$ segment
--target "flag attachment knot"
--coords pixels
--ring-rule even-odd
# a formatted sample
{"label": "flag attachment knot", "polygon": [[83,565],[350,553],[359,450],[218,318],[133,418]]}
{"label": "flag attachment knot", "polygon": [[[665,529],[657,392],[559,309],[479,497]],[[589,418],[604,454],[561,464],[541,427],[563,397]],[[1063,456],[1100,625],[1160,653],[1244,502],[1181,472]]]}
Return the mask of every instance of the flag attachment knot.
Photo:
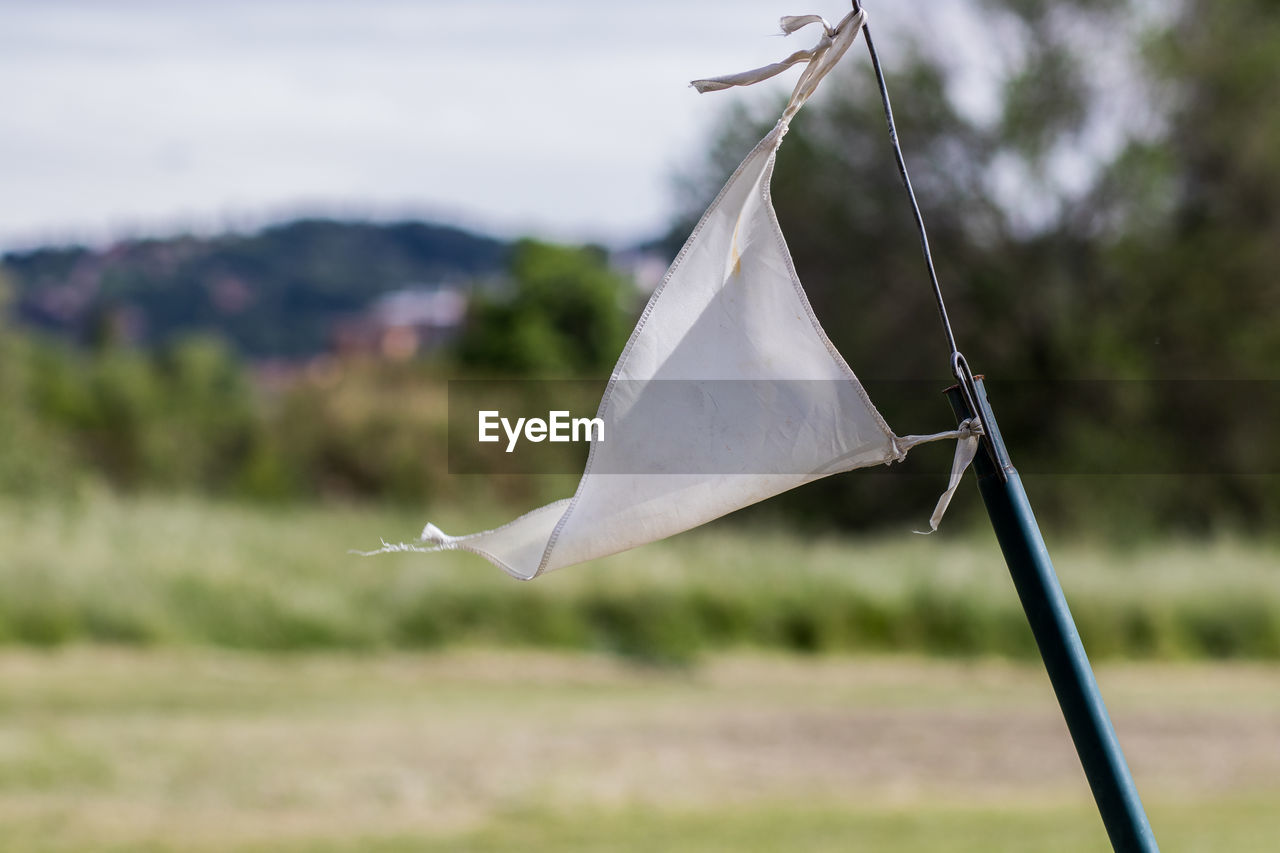
{"label": "flag attachment knot", "polygon": [[939,440],[956,439],[957,445],[947,490],[941,495],[930,520],[930,531],[914,531],[926,535],[936,531],[957,489],[964,472],[971,464],[976,455],[980,439],[985,433],[981,420],[975,416],[961,421],[956,430],[922,436],[906,436],[899,439],[897,443],[905,457],[906,450],[915,445]]}
{"label": "flag attachment knot", "polygon": [[776,76],[792,66],[801,63],[809,64],[798,81],[779,123],[784,128],[804,103],[816,90],[819,83],[843,56],[865,24],[867,16],[863,9],[848,13],[834,28],[820,15],[785,16],[779,22],[783,35],[789,35],[811,24],[820,24],[823,32],[817,44],[812,49],[796,51],[779,62],[740,73],[695,80],[690,83],[700,93],[717,91],[737,86],[748,86]]}

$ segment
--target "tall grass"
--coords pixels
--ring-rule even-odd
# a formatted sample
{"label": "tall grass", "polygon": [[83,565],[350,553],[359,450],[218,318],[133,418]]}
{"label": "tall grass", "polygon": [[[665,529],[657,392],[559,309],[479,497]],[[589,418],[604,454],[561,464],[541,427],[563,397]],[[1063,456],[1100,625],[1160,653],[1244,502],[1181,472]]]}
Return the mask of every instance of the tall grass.
{"label": "tall grass", "polygon": [[[424,648],[450,644],[522,645],[610,651],[653,660],[682,661],[711,648],[756,647],[811,653],[899,651],[954,656],[1034,656],[1034,644],[990,535],[913,536],[907,531],[865,539],[805,539],[783,532],[721,524],[522,585],[468,554],[352,556],[348,549],[374,546],[380,537],[411,536],[427,514],[340,506],[265,508],[189,498],[115,498],[101,494],[72,504],[0,504],[0,643],[36,645],[95,642],[137,645],[199,645],[266,650]],[[1087,648],[1094,658],[1280,657],[1280,567],[1274,547],[1232,539],[1152,543],[1126,551],[1084,542],[1052,542],[1057,565]],[[465,516],[433,515],[447,529],[465,531],[502,520],[480,512]]]}

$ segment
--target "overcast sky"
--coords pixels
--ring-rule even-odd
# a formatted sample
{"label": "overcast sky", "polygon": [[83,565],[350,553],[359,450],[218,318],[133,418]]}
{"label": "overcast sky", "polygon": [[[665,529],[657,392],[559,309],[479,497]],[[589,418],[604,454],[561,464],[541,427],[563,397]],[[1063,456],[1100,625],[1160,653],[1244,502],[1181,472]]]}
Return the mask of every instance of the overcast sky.
{"label": "overcast sky", "polygon": [[[836,21],[848,3],[781,0],[648,0],[634,3],[382,0],[368,3],[296,0],[221,0],[209,3],[168,0],[0,0],[0,248],[253,224],[305,213],[431,217],[510,234],[529,232],[569,239],[632,240],[657,234],[671,213],[673,171],[694,161],[718,113],[734,99],[753,96],[734,92],[698,96],[686,83],[695,77],[734,72],[771,62],[817,39],[809,29],[784,40],[775,35],[778,15],[819,12]],[[920,0],[932,17],[914,25],[946,30],[948,1]],[[760,88],[773,93],[790,90],[798,69]],[[893,24],[891,8],[874,20]],[[866,62],[860,49],[845,62]]]}

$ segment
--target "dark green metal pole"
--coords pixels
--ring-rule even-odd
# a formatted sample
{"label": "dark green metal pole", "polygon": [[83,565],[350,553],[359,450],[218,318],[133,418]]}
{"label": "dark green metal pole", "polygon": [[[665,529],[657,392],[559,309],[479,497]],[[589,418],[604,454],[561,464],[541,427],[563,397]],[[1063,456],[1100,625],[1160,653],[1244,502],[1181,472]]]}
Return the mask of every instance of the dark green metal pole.
{"label": "dark green metal pole", "polygon": [[1113,847],[1117,853],[1159,853],[1157,845],[1044,542],[1019,477],[1011,463],[1002,440],[981,379],[975,379],[972,386],[974,402],[980,411],[970,412],[963,385],[952,386],[946,393],[959,421],[978,414],[987,435],[973,463],[979,487],[999,543]]}
{"label": "dark green metal pole", "polygon": [[[896,163],[914,215],[923,254],[950,353],[952,371],[960,384],[947,391],[959,422],[978,415],[986,432],[973,463],[983,499],[1114,850],[1118,853],[1158,853],[1157,846],[1080,639],[1019,477],[1011,464],[981,381],[974,378],[957,346],[930,251],[923,216],[913,190],[894,121],[887,85],[869,27],[864,24],[863,33],[877,82]],[[854,11],[862,9],[861,0],[851,0]]]}

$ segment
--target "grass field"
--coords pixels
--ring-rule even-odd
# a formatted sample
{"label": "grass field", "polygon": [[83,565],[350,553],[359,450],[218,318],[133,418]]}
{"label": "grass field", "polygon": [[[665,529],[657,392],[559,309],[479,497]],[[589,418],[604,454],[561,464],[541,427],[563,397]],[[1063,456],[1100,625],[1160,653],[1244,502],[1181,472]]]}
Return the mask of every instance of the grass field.
{"label": "grass field", "polygon": [[[53,652],[11,651],[0,655],[0,846],[7,851],[245,851],[752,850],[999,851],[1101,851],[1109,849],[1046,682],[1035,666],[995,662],[944,662],[905,657],[834,659],[748,655],[714,656],[692,671],[637,667],[610,657],[511,651],[457,651],[429,654],[267,656],[206,650],[148,651],[77,648]],[[1273,851],[1280,827],[1280,671],[1266,665],[1145,664],[1104,666],[1099,674],[1164,851]]]}
{"label": "grass field", "polygon": [[[684,662],[703,652],[749,648],[815,652],[895,652],[1035,659],[1034,646],[991,535],[967,535],[951,528],[929,538],[898,530],[869,539],[804,539],[792,534],[722,524],[521,585],[470,554],[352,556],[349,549],[375,547],[381,538],[412,539],[428,516],[447,530],[463,532],[509,520],[512,511],[497,506],[465,515],[325,506],[270,508],[179,497],[124,499],[96,496],[69,505],[0,503],[0,645],[52,646],[85,641],[150,648],[203,646],[284,651],[422,649],[460,643],[604,651],[655,661]],[[1094,659],[1280,658],[1280,547],[1235,540],[1149,542],[1129,549],[1059,539],[1048,529],[1049,544],[1088,649]]]}
{"label": "grass field", "polygon": [[[523,585],[465,554],[354,556],[347,551],[414,534],[428,513],[332,506],[264,508],[179,497],[125,499],[90,495],[71,505],[0,503],[0,851],[343,851],[652,850],[1103,851],[1106,841],[999,557],[990,538],[955,534],[807,540],[778,531],[717,526]],[[1271,851],[1280,831],[1280,581],[1274,546],[1229,539],[1171,542],[1126,550],[1055,540],[1051,545],[1088,649],[1101,662],[1100,677],[1164,851]],[[467,514],[428,514],[445,528],[464,531],[506,520],[496,507]]]}

